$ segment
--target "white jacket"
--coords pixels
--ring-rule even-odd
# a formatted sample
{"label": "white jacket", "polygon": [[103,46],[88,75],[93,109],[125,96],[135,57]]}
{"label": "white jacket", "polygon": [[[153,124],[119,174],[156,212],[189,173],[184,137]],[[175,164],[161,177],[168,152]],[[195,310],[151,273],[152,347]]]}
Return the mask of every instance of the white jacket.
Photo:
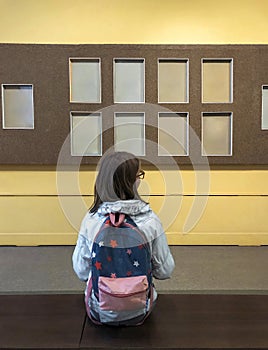
{"label": "white jacket", "polygon": [[[139,200],[122,200],[115,202],[104,202],[95,214],[89,213],[86,214],[82,222],[76,246],[73,255],[73,268],[79,278],[83,281],[88,281],[91,276],[91,252],[94,239],[105,219],[106,215],[112,212],[117,212],[129,215],[139,228],[145,235],[150,245],[152,260],[152,272],[155,279],[166,279],[170,277],[175,266],[174,261],[167,243],[166,236],[163,230],[162,225],[157,215],[152,210],[148,204]],[[98,302],[96,301],[92,303],[91,308],[97,313],[99,313]],[[154,300],[156,299],[157,295],[156,291],[154,291]]]}

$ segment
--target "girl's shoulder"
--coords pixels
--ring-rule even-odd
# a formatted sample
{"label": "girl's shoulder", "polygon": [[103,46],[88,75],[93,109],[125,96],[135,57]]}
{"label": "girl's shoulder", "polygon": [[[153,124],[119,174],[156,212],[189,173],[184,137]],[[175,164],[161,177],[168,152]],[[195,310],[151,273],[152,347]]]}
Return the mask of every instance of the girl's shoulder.
{"label": "girl's shoulder", "polygon": [[101,216],[97,213],[93,213],[87,212],[83,219],[82,226],[88,239],[92,239],[99,230],[102,224],[105,219],[105,217]]}
{"label": "girl's shoulder", "polygon": [[141,220],[145,222],[148,222],[152,221],[154,222],[161,223],[160,219],[157,214],[153,211],[149,205],[148,206],[148,210],[145,212],[139,214],[135,216],[136,218]]}
{"label": "girl's shoulder", "polygon": [[157,214],[152,210],[151,210],[147,212],[148,213],[138,215],[134,217],[133,218],[134,221],[139,228],[140,229],[147,235],[151,237],[151,239],[155,238],[155,236],[157,236],[163,233],[163,229],[161,221]]}
{"label": "girl's shoulder", "polygon": [[101,213],[96,212],[96,213],[87,212],[84,218],[86,225],[96,225],[97,223],[101,223],[105,220],[105,216],[100,214]]}

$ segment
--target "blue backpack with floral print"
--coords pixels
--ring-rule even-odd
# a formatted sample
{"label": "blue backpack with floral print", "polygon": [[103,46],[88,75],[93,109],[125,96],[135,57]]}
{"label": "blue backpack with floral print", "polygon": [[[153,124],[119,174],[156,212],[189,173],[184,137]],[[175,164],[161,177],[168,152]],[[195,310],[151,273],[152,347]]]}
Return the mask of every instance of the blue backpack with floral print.
{"label": "blue backpack with floral print", "polygon": [[144,314],[144,319],[151,308],[153,299],[151,254],[150,247],[143,232],[139,230],[137,226],[129,216],[119,213],[111,213],[105,220],[95,238],[93,243],[91,256],[92,260],[91,280],[89,281],[86,296],[86,303],[88,314],[92,320],[90,312],[90,299],[92,292],[99,303],[100,314],[104,316],[100,323],[110,322],[122,319],[126,313],[129,317]]}

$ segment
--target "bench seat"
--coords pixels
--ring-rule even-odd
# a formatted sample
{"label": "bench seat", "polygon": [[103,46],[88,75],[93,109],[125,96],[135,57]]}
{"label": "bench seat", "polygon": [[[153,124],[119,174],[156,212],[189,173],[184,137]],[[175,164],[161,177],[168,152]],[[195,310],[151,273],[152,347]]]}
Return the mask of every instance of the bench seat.
{"label": "bench seat", "polygon": [[99,349],[120,349],[124,350],[149,349],[259,349],[268,349],[268,295],[242,295],[160,294],[155,308],[150,316],[142,326],[136,327],[124,327],[120,328],[94,325],[87,319],[84,307],[83,295],[0,295],[0,349]]}
{"label": "bench seat", "polygon": [[62,349],[79,349],[80,341],[85,319],[84,303],[82,295],[72,295],[65,294],[63,295],[0,295],[0,349]]}

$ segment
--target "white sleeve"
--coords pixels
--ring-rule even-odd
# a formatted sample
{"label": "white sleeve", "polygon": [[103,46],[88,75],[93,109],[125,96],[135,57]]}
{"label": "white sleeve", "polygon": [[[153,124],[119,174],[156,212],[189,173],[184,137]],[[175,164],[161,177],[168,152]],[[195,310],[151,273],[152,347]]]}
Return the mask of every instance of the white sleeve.
{"label": "white sleeve", "polygon": [[86,223],[86,216],[82,222],[77,242],[72,258],[73,264],[73,268],[79,279],[83,281],[87,281],[91,270],[91,250],[90,252],[91,243],[87,238],[87,231],[85,223]]}
{"label": "white sleeve", "polygon": [[163,230],[162,225],[160,225],[162,231],[160,235],[158,234],[156,238],[153,240],[152,245],[152,264],[153,276],[157,279],[166,279],[170,278],[175,266],[175,263],[167,242],[166,236]]}

